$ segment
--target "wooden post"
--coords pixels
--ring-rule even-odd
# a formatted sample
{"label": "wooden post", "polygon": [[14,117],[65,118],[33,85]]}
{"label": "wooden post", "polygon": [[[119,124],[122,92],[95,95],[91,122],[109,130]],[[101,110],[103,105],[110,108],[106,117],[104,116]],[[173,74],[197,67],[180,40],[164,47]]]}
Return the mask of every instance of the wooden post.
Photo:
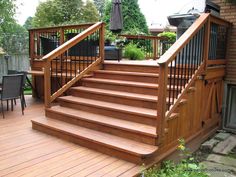
{"label": "wooden post", "polygon": [[51,83],[50,68],[50,62],[47,61],[49,61],[48,58],[45,62],[44,67],[44,93],[45,107],[48,107],[46,108],[50,107],[51,99]]}
{"label": "wooden post", "polygon": [[64,28],[62,26],[60,29],[60,44],[61,46],[64,42]]}
{"label": "wooden post", "polygon": [[100,28],[99,35],[100,35],[99,38],[100,39],[99,44],[99,52],[101,59],[102,65],[104,62],[104,49],[105,35],[105,27],[104,23],[102,23]]}
{"label": "wooden post", "polygon": [[160,144],[163,142],[165,134],[166,124],[166,108],[167,110],[166,103],[167,92],[168,74],[168,64],[166,63],[161,63],[159,69],[159,80],[158,85],[159,83],[158,92],[157,110],[157,123],[156,128],[157,134],[159,138],[158,140],[158,144]]}
{"label": "wooden post", "polygon": [[158,57],[157,53],[158,53],[157,49],[158,51],[157,40],[155,37],[153,40],[153,58],[155,61]]}
{"label": "wooden post", "polygon": [[203,53],[204,51],[203,55],[204,69],[204,71],[206,71],[208,62],[209,55],[209,51],[210,37],[210,28],[211,26],[210,21],[210,17],[208,17],[208,20],[207,20],[204,32],[204,42],[203,51],[204,49]]}
{"label": "wooden post", "polygon": [[34,35],[34,31],[31,30],[29,33],[30,40],[29,49],[30,54],[29,52],[30,57],[30,61],[31,67],[33,66],[34,58],[35,50]]}

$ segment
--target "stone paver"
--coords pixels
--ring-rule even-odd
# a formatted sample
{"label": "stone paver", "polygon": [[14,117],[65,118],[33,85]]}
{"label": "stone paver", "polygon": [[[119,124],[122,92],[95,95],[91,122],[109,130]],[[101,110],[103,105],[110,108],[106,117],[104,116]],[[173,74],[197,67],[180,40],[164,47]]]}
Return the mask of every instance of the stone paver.
{"label": "stone paver", "polygon": [[228,157],[230,156],[224,156],[215,154],[211,154],[207,157],[207,161],[215,162],[218,163],[229,166],[234,167],[236,167],[236,159],[234,158]]}
{"label": "stone paver", "polygon": [[217,147],[214,147],[213,152],[215,153],[222,154],[226,155],[230,153],[232,149],[236,146],[236,136],[229,136],[228,138],[223,141],[222,141],[215,146]]}
{"label": "stone paver", "polygon": [[201,145],[201,151],[208,153],[210,153],[212,150],[214,146],[217,146],[215,145],[219,143],[219,140],[213,139],[211,139],[205,142]]}
{"label": "stone paver", "polygon": [[228,137],[232,134],[228,133],[221,132],[215,135],[217,136],[213,137],[218,140],[222,141],[228,138]]}
{"label": "stone paver", "polygon": [[231,177],[236,177],[236,168],[229,166],[228,166],[221,164],[216,163],[207,161],[205,161],[201,163],[203,166],[207,168],[206,172],[209,174],[211,175],[209,176],[216,177],[226,177],[224,176]]}

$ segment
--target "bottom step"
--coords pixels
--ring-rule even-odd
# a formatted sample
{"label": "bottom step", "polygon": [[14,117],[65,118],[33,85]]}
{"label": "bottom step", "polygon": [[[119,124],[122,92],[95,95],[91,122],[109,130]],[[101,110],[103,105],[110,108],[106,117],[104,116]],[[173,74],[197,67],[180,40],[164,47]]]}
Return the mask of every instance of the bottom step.
{"label": "bottom step", "polygon": [[123,159],[131,162],[140,164],[144,162],[149,158],[158,150],[158,147],[142,143],[127,139],[104,133],[97,131],[63,122],[58,120],[43,117],[32,120],[32,127],[37,130],[62,138],[81,145],[98,151],[103,153]]}

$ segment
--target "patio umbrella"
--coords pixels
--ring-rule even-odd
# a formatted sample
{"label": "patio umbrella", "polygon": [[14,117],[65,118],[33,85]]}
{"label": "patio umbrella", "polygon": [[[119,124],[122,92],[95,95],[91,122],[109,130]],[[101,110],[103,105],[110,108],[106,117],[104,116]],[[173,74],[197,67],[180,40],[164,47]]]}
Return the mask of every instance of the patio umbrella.
{"label": "patio umbrella", "polygon": [[123,27],[123,22],[122,11],[121,0],[113,0],[112,10],[111,13],[110,26],[110,30],[113,32],[117,33],[121,32],[121,31]]}

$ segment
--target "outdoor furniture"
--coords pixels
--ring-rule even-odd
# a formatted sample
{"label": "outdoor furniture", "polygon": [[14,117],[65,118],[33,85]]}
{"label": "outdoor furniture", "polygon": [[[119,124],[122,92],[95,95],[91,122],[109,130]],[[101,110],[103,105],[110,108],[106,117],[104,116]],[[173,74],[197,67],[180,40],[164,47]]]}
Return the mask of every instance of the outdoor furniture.
{"label": "outdoor furniture", "polygon": [[[30,84],[31,84],[28,77],[27,76],[27,72],[23,71],[12,70],[8,70],[8,75],[17,74],[23,74],[22,87],[22,97],[24,108],[26,107],[26,103],[24,95],[24,90],[26,87],[26,81]],[[16,105],[16,101],[14,98],[15,103]]]}
{"label": "outdoor furniture", "polygon": [[120,61],[122,56],[122,50],[117,48],[116,46],[106,46],[104,47],[105,53],[105,60],[116,60]]}
{"label": "outdoor furniture", "polygon": [[4,118],[3,101],[7,101],[11,100],[11,105],[13,111],[13,100],[16,99],[20,99],[22,112],[22,116],[24,113],[24,105],[22,97],[22,88],[23,78],[23,74],[11,74],[13,75],[9,75],[3,76],[2,85],[0,92],[1,108],[2,113],[3,117]]}

